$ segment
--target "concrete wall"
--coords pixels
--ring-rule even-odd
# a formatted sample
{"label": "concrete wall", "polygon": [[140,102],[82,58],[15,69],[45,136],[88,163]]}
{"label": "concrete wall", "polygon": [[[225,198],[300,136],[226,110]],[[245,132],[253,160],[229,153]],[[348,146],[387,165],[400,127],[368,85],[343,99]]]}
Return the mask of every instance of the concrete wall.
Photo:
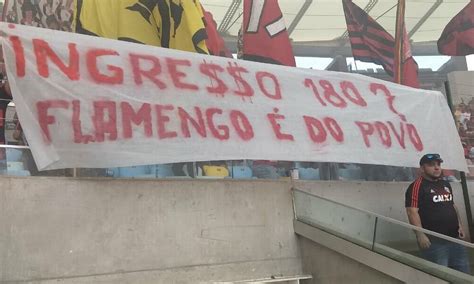
{"label": "concrete wall", "polygon": [[[403,197],[407,184],[377,183],[278,181],[253,180],[249,181],[218,180],[143,180],[81,179],[44,177],[17,178],[10,177],[0,177],[0,281],[29,280],[42,280],[47,283],[59,278],[72,283],[115,283],[119,281],[134,283],[195,283],[215,280],[226,281],[262,278],[278,275],[289,276],[304,273],[297,239],[293,230],[293,212],[291,194],[291,187],[301,188],[322,196],[398,219],[405,220]],[[459,199],[463,195],[458,193],[455,198],[459,206],[463,204]]]}
{"label": "concrete wall", "polygon": [[103,281],[112,283],[125,280],[137,283],[195,283],[214,280],[237,280],[268,277],[272,275],[294,275],[302,273],[301,262],[293,229],[293,212],[289,184],[285,182],[255,181],[250,182],[194,180],[179,181],[97,180],[85,180],[61,178],[16,178],[0,177],[0,281],[26,280],[63,278],[67,281],[85,283]]}

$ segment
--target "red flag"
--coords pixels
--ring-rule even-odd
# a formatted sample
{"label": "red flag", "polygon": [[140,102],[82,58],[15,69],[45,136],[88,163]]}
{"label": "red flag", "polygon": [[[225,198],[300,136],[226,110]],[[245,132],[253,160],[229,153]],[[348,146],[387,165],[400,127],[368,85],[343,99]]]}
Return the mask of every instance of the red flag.
{"label": "red flag", "polygon": [[396,28],[395,49],[394,64],[394,82],[408,86],[416,88],[420,87],[418,79],[418,66],[412,56],[411,49],[405,25],[405,0],[399,0],[398,3],[397,13]]}
{"label": "red flag", "polygon": [[[343,0],[343,6],[353,55],[354,59],[366,62],[370,62],[381,65],[389,76],[394,76],[396,71],[395,56],[395,39],[380,25],[362,9],[355,4],[350,0]],[[418,69],[417,65],[411,54],[410,47],[408,43],[408,38],[404,30],[404,50],[403,55],[404,61],[401,67],[403,74],[401,83],[408,86],[419,87],[417,71]]]}
{"label": "red flag", "polygon": [[226,47],[224,41],[218,32],[216,22],[215,22],[211,13],[207,11],[201,6],[204,16],[204,21],[207,35],[206,44],[210,54],[223,57],[227,57],[232,58],[232,54]]}
{"label": "red flag", "polygon": [[296,66],[291,44],[281,11],[276,0],[244,0],[243,23],[243,59],[248,60],[290,66]]}
{"label": "red flag", "polygon": [[471,0],[466,7],[461,10],[447,25],[443,31],[438,41],[438,50],[440,54],[455,56],[463,56],[471,54],[474,54],[474,0]]}
{"label": "red flag", "polygon": [[415,58],[411,57],[405,61],[402,66],[402,79],[401,84],[407,86],[409,86],[415,88],[420,88],[420,85],[418,77],[418,65],[414,59]]}

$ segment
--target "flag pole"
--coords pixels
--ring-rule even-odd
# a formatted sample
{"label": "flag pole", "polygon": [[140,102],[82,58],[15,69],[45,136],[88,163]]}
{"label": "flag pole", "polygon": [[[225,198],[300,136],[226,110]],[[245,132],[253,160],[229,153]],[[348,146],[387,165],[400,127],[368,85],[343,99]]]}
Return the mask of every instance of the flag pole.
{"label": "flag pole", "polygon": [[405,5],[405,0],[398,0],[396,20],[395,42],[394,57],[394,82],[400,84],[402,83],[402,79],[403,73],[402,75],[403,57],[403,40],[405,28],[404,30]]}
{"label": "flag pole", "polygon": [[354,57],[354,62],[355,70],[358,71],[358,67],[356,61],[356,60]]}

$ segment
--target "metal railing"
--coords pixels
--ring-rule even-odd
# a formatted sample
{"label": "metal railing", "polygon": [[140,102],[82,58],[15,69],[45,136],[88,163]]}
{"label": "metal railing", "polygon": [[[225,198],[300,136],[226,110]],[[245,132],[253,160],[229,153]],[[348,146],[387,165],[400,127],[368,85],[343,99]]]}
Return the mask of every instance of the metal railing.
{"label": "metal railing", "polygon": [[[295,219],[306,224],[385,256],[445,280],[457,283],[474,283],[473,273],[474,269],[474,245],[465,241],[440,234],[371,212],[353,207],[334,201],[320,197],[298,189],[293,189],[293,200]],[[424,233],[431,241],[432,245],[442,243],[455,247],[466,256],[466,266],[456,268],[464,271],[462,272],[430,262],[425,250],[419,249],[415,232]]]}

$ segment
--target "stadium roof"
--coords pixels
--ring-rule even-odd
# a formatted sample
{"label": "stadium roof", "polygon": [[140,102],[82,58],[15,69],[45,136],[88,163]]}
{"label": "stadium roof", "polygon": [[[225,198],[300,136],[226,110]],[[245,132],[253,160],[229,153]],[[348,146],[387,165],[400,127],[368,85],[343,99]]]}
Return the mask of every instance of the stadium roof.
{"label": "stadium roof", "polygon": [[[351,56],[346,30],[346,25],[341,0],[279,0],[279,4],[283,13],[284,18],[293,43],[295,55],[300,56],[310,56],[333,57],[337,55]],[[436,42],[447,23],[471,0],[406,0],[406,25],[408,34],[413,45],[413,54],[418,55],[438,55]],[[242,12],[243,0],[200,0],[204,7],[213,14],[219,29],[231,49],[235,50],[235,44],[236,36],[242,22]],[[395,30],[396,8],[397,0],[353,0],[357,5],[366,11],[393,36]]]}

